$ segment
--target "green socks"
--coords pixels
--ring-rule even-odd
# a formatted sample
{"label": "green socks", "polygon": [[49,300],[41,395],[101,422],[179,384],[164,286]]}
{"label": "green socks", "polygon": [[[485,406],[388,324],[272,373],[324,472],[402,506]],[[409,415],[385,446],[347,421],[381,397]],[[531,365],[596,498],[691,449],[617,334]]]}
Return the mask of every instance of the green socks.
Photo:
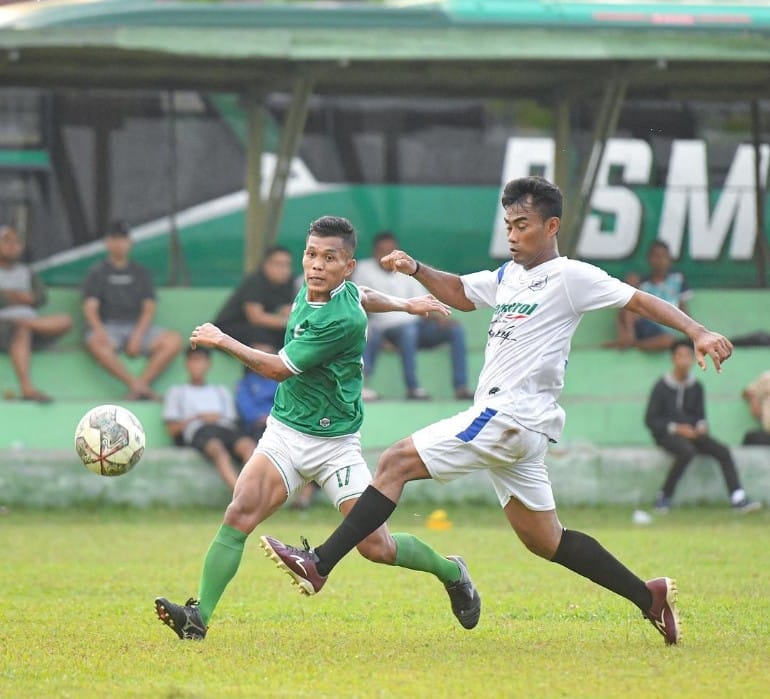
{"label": "green socks", "polygon": [[391,534],[397,545],[395,566],[432,573],[444,584],[457,582],[461,575],[458,564],[442,556],[420,539],[410,534],[404,533]]}
{"label": "green socks", "polygon": [[199,588],[199,608],[203,621],[207,625],[227,585],[237,572],[240,564],[247,535],[227,525],[222,524],[210,546],[205,558]]}

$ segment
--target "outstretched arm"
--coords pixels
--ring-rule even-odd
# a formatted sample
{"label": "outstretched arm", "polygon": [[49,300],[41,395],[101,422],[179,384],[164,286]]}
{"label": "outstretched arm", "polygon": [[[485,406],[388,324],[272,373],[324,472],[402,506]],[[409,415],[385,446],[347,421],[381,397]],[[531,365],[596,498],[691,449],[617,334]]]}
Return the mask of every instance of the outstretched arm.
{"label": "outstretched arm", "polygon": [[359,286],[362,295],[361,299],[362,305],[368,313],[378,313],[394,311],[401,311],[416,315],[427,316],[431,313],[436,313],[446,316],[452,312],[447,305],[439,301],[435,297],[428,295],[406,299],[391,296],[365,286]]}
{"label": "outstretched arm", "polygon": [[265,352],[249,347],[231,337],[211,323],[204,323],[193,330],[190,339],[190,343],[193,348],[197,346],[219,349],[229,354],[253,371],[267,378],[282,381],[293,375],[277,354]]}
{"label": "outstretched arm", "polygon": [[475,306],[466,296],[460,276],[438,270],[416,260],[406,253],[400,250],[395,250],[381,259],[381,264],[387,269],[400,272],[416,279],[440,301],[458,310],[467,311],[475,310]]}
{"label": "outstretched arm", "polygon": [[731,356],[733,347],[732,343],[719,333],[712,332],[671,304],[643,291],[637,290],[626,305],[625,309],[644,317],[680,331],[684,333],[692,340],[698,365],[705,370],[706,366],[705,355],[710,356],[717,372],[721,372],[721,364]]}

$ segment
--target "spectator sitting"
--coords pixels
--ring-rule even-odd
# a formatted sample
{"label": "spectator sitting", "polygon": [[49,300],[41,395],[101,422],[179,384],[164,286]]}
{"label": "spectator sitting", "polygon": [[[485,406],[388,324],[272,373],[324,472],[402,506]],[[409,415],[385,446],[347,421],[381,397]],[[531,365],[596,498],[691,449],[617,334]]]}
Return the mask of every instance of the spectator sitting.
{"label": "spectator sitting", "polygon": [[[244,366],[244,376],[237,382],[235,394],[236,407],[242,430],[258,441],[264,432],[267,418],[273,406],[275,394],[278,386],[278,382],[260,375]],[[262,343],[252,343],[253,348],[266,352],[275,353],[276,349],[270,345]]]}
{"label": "spectator sitting", "polygon": [[30,367],[32,350],[41,347],[69,331],[72,326],[72,318],[66,314],[40,315],[38,308],[46,303],[46,289],[40,277],[19,260],[24,250],[24,244],[16,229],[10,226],[1,226],[0,231],[0,350],[8,352],[19,383],[22,400],[35,401],[48,404],[52,398],[35,387],[31,379]]}
{"label": "spectator sitting", "polygon": [[[631,274],[626,277],[626,282],[642,290],[671,303],[687,314],[687,303],[692,294],[682,273],[671,270],[672,259],[668,245],[664,241],[656,240],[650,246],[647,256],[650,271],[649,275],[640,280],[637,274]],[[602,346],[623,349],[634,347],[643,351],[652,352],[664,351],[671,348],[677,338],[671,329],[647,319],[641,318],[622,308],[617,316],[617,339]]]}
{"label": "spectator sitting", "polygon": [[296,295],[292,273],[292,259],[289,251],[282,247],[273,247],[267,251],[259,269],[246,276],[227,300],[214,321],[221,330],[244,344],[251,345],[256,342],[269,344],[278,349],[283,348],[286,324],[293,300]]}
{"label": "spectator sitting", "polygon": [[751,414],[760,423],[760,429],[748,431],[743,438],[743,445],[770,445],[770,371],[765,371],[744,389],[742,395],[749,405]]}
{"label": "spectator sitting", "polygon": [[[366,348],[364,354],[364,371],[365,381],[371,377],[374,371],[377,357],[384,340],[396,347],[401,357],[404,381],[406,385],[408,400],[425,400],[431,397],[420,387],[416,371],[416,357],[418,348],[430,348],[449,342],[451,347],[452,379],[455,395],[459,399],[468,399],[473,397],[467,389],[467,364],[464,328],[453,319],[441,318],[420,318],[401,312],[370,314]],[[380,263],[381,258],[397,249],[398,243],[395,235],[387,230],[376,234],[373,243],[373,257],[359,260],[352,275],[353,282],[404,299],[428,293],[421,284],[409,276],[385,269]],[[362,393],[365,400],[373,400],[379,396],[367,386]]]}
{"label": "spectator sitting", "polygon": [[[101,365],[128,387],[127,400],[158,399],[151,387],[152,382],[171,362],[181,349],[182,339],[179,334],[152,324],[156,309],[155,287],[149,269],[129,259],[131,244],[128,229],[120,222],[113,224],[105,238],[107,259],[94,265],[88,272],[82,286],[84,300],[83,311],[87,326],[85,342],[87,349]],[[139,378],[133,376],[118,357],[120,350],[132,357],[143,355],[149,358]]]}
{"label": "spectator sitting", "polygon": [[749,500],[741,484],[729,449],[709,435],[705,414],[705,395],[703,386],[691,373],[694,362],[694,351],[689,340],[677,340],[671,347],[673,370],[658,381],[652,390],[647,407],[645,422],[657,444],[675,457],[661,490],[656,497],[655,506],[658,511],[665,512],[669,510],[676,485],[696,453],[711,455],[718,461],[729,493],[732,507],[738,512],[749,512],[762,507],[760,503]]}
{"label": "spectator sitting", "polygon": [[[189,377],[189,383],[171,386],[165,398],[163,416],[168,434],[173,438],[178,446],[192,446],[214,464],[223,481],[233,490],[241,465],[247,461],[256,447],[254,439],[239,428],[234,400],[231,391],[223,385],[206,384],[206,377],[211,367],[210,349],[198,347],[186,350],[185,366]],[[238,468],[234,462],[235,458],[238,462]]]}
{"label": "spectator sitting", "polygon": [[[275,395],[278,385],[277,381],[262,376],[245,367],[243,377],[237,382],[235,398],[236,407],[242,430],[249,435],[257,442],[265,431],[267,418],[272,409]],[[315,481],[311,481],[301,489],[292,503],[292,508],[303,510],[307,509],[311,506],[313,497],[319,488]],[[255,349],[274,354],[277,350],[271,345],[257,342],[252,344]]]}

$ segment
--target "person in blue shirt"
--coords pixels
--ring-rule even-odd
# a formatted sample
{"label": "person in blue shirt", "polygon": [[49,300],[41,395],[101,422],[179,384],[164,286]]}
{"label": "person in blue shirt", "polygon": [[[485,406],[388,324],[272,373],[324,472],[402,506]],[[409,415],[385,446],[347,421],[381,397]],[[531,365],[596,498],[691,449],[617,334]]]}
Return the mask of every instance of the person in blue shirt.
{"label": "person in blue shirt", "polygon": [[[628,275],[626,282],[639,289],[670,303],[688,315],[687,301],[691,298],[692,294],[683,273],[671,270],[672,258],[668,245],[663,240],[654,240],[648,251],[647,259],[650,270],[648,275],[640,279],[636,273]],[[680,337],[669,328],[646,318],[642,318],[625,309],[620,309],[617,319],[617,339],[602,346],[622,349],[635,348],[648,352],[668,351]]]}

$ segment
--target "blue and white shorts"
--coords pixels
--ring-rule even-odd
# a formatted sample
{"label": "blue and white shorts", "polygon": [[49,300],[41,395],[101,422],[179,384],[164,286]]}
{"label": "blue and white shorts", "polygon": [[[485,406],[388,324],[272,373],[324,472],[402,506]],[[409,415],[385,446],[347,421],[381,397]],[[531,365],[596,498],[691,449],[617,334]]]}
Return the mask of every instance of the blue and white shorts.
{"label": "blue and white shorts", "polygon": [[467,474],[481,470],[487,471],[502,507],[506,506],[512,496],[530,510],[546,511],[555,509],[555,502],[545,463],[548,441],[547,435],[526,429],[511,416],[483,406],[475,405],[469,409],[419,430],[412,435],[413,444],[434,480],[447,483]]}

